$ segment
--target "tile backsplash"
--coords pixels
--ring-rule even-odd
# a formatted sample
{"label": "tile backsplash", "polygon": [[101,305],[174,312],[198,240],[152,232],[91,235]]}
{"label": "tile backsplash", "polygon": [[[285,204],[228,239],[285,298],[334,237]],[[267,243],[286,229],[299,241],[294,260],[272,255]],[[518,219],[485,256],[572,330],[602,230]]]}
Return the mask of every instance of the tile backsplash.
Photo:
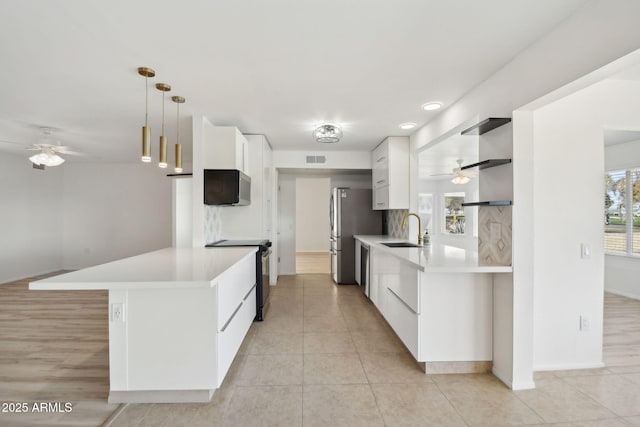
{"label": "tile backsplash", "polygon": [[[487,265],[512,266],[512,209],[510,206],[502,207],[490,207],[480,206],[478,209],[478,256],[480,265]],[[499,236],[492,237],[492,226],[496,229],[496,234],[499,230]]]}
{"label": "tile backsplash", "polygon": [[408,209],[398,209],[396,210],[389,210],[385,211],[387,227],[387,235],[395,238],[404,239],[408,239],[408,228],[403,231],[401,227],[402,220],[405,214],[409,213]]}
{"label": "tile backsplash", "polygon": [[220,240],[222,224],[221,223],[220,207],[216,206],[204,205],[204,239],[205,243],[211,243]]}

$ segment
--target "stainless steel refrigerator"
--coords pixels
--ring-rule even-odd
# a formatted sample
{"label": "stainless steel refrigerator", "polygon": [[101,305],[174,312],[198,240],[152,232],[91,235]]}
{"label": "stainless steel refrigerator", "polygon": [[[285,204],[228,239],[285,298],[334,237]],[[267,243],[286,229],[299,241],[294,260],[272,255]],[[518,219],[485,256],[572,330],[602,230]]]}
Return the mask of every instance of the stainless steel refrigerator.
{"label": "stainless steel refrigerator", "polygon": [[372,206],[372,190],[363,189],[333,188],[330,202],[331,248],[331,272],[333,280],[338,284],[350,284],[355,283],[355,246],[354,235],[382,235],[383,224],[382,211],[373,211]]}

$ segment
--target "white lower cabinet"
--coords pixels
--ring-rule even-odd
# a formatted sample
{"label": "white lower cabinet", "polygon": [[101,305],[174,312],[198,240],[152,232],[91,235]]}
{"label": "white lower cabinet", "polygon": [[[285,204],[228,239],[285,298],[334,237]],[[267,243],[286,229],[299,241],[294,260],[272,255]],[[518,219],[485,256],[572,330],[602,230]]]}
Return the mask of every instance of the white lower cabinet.
{"label": "white lower cabinet", "polygon": [[421,362],[470,361],[492,361],[492,295],[493,277],[491,273],[452,273],[421,272],[410,263],[383,250],[371,245],[370,256],[371,280],[370,299],[417,361]]}
{"label": "white lower cabinet", "polygon": [[217,388],[221,385],[256,315],[256,286],[255,253],[236,264],[221,276],[217,284],[217,290],[218,294],[217,303],[218,318],[216,339],[217,343]]}
{"label": "white lower cabinet", "polygon": [[237,308],[226,324],[222,325],[221,329],[218,333],[218,371],[220,374],[218,377],[218,388],[221,385],[246,335],[256,315],[256,290],[255,285],[250,292]]}
{"label": "white lower cabinet", "polygon": [[419,315],[391,289],[387,287],[384,298],[385,302],[384,307],[385,311],[384,315],[387,321],[414,357],[419,361]]}

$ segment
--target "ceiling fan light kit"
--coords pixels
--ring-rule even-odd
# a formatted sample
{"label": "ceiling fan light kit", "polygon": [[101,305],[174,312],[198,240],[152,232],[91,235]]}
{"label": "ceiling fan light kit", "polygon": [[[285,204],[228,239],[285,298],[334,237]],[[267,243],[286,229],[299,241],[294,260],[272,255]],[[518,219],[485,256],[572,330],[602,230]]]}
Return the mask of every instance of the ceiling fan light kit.
{"label": "ceiling fan light kit", "polygon": [[329,124],[325,124],[318,127],[314,130],[313,135],[317,142],[322,143],[335,143],[339,142],[343,135],[342,131],[338,126]]}
{"label": "ceiling fan light kit", "polygon": [[40,165],[52,167],[61,165],[65,160],[54,152],[48,151],[44,148],[43,151],[30,157],[29,160],[34,164],[40,166]]}

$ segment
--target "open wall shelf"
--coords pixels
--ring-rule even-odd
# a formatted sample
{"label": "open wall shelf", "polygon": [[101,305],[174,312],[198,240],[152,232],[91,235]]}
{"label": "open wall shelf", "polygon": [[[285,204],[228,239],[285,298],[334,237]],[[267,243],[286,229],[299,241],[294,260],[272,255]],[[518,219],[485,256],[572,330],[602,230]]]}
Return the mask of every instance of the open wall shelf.
{"label": "open wall shelf", "polygon": [[481,135],[505,124],[511,122],[511,118],[497,118],[491,117],[470,127],[466,129],[461,132],[462,135]]}
{"label": "open wall shelf", "polygon": [[480,162],[464,166],[461,167],[461,170],[469,169],[477,167],[480,169],[486,169],[498,166],[505,164],[511,163],[513,161],[510,159],[489,159]]}
{"label": "open wall shelf", "polygon": [[512,201],[508,200],[498,200],[496,201],[490,201],[472,202],[462,203],[463,208],[464,207],[479,206],[494,206],[498,207],[505,206],[510,206],[512,205]]}

